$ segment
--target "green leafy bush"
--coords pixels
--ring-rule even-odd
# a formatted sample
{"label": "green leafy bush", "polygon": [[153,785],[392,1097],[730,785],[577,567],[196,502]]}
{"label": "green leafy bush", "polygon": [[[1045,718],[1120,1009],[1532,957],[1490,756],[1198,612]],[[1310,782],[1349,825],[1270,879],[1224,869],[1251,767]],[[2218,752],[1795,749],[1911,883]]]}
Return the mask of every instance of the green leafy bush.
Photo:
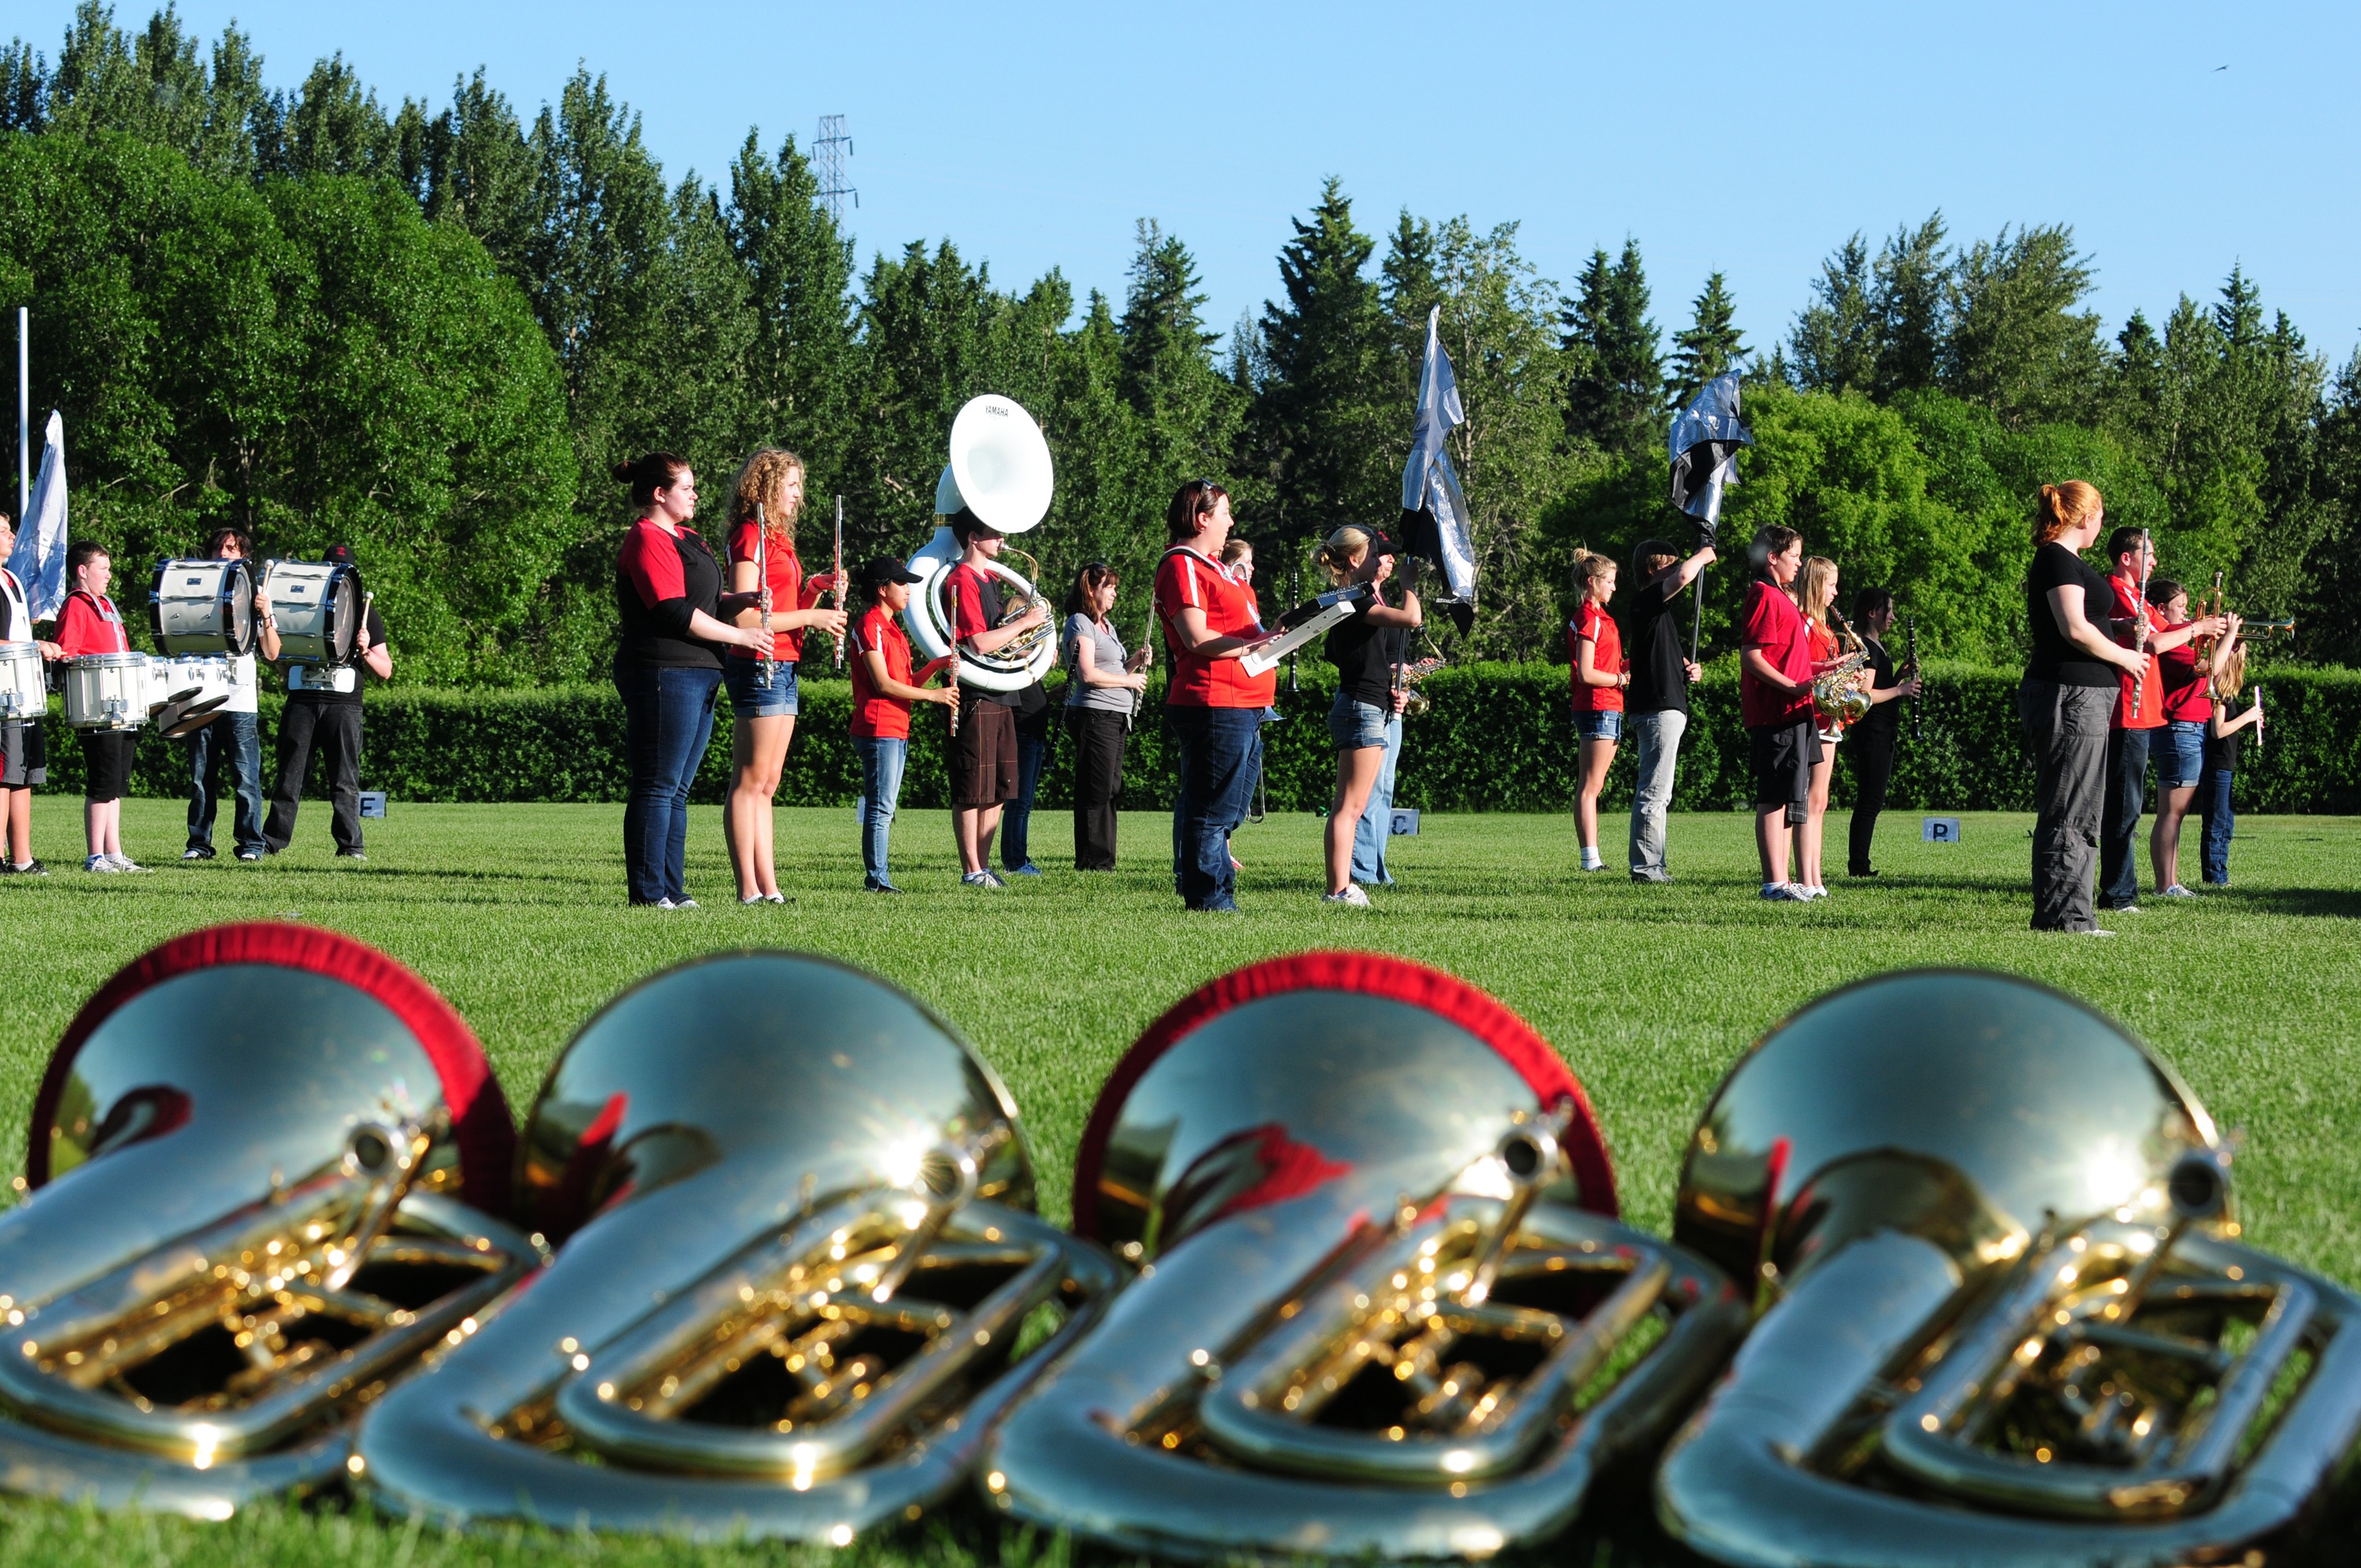
{"label": "green leafy bush", "polygon": [[[363,784],[405,801],[619,801],[626,794],[622,707],[611,686],[588,685],[516,690],[399,689],[369,695]],[[1572,806],[1578,766],[1562,665],[1479,664],[1443,671],[1425,682],[1433,710],[1410,721],[1397,791],[1400,805],[1436,810],[1554,811]],[[1904,716],[1891,803],[1899,809],[2030,809],[2034,775],[2015,713],[2016,672],[1932,664],[1920,714]],[[2269,728],[2262,754],[2247,744],[2237,787],[2241,809],[2271,812],[2361,812],[2361,671],[2286,671],[2266,679]],[[1746,740],[1738,720],[1735,660],[1722,659],[1696,690],[1673,804],[1677,810],[1732,809],[1748,801]],[[1325,668],[1278,695],[1279,720],[1265,729],[1267,800],[1271,810],[1323,810],[1335,777],[1324,718],[1334,687]],[[850,689],[844,681],[803,681],[801,717],[778,798],[785,805],[849,805],[859,793],[859,762],[849,737]],[[1175,785],[1175,756],[1159,707],[1152,703],[1127,744],[1124,806],[1134,811],[1170,807]],[[903,805],[939,808],[948,801],[940,718],[926,712],[916,719]],[[187,748],[148,732],[141,738],[133,793],[170,797],[187,790]],[[732,733],[725,698],[693,796],[718,802],[728,789]],[[79,792],[82,748],[53,706],[49,732],[51,791]],[[1039,790],[1043,806],[1071,805],[1074,747],[1059,732]],[[1627,743],[1609,776],[1608,803],[1629,804],[1632,762]],[[1832,792],[1839,806],[1852,802],[1852,771],[1840,762]],[[266,766],[281,697],[263,697]]]}

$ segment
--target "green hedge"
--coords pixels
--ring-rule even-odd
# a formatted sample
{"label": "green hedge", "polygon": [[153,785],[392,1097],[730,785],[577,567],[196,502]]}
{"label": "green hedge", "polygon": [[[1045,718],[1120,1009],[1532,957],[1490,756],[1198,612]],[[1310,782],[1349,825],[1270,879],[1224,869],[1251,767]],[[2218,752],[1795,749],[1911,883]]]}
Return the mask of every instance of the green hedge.
{"label": "green hedge", "polygon": [[[364,784],[408,801],[620,801],[626,790],[621,704],[609,685],[583,685],[509,691],[391,689],[368,696]],[[1442,672],[1426,682],[1433,711],[1411,722],[1397,793],[1401,805],[1441,810],[1554,811],[1570,806],[1577,771],[1564,666],[1482,664]],[[1931,666],[1917,733],[1905,714],[1892,803],[1905,808],[2030,809],[2033,777],[2015,709],[2015,672]],[[2266,683],[2271,722],[2263,755],[2247,747],[2237,794],[2243,810],[2270,812],[2361,812],[2361,672],[2272,672]],[[1730,809],[1747,800],[1745,739],[1738,721],[1735,662],[1720,661],[1696,691],[1675,793],[1675,809]],[[1266,729],[1268,801],[1273,810],[1321,810],[1333,790],[1334,765],[1324,722],[1334,675],[1323,667],[1279,696],[1279,721]],[[804,681],[801,721],[779,797],[784,805],[840,805],[856,795],[860,773],[847,730],[851,692],[841,680]],[[1126,763],[1126,809],[1169,807],[1173,789],[1173,752],[1159,707],[1131,735]],[[904,804],[927,808],[946,803],[942,722],[929,711],[916,722]],[[165,797],[186,793],[186,747],[143,734],[133,791]],[[51,791],[79,793],[82,749],[54,708],[49,721]],[[694,797],[718,802],[730,777],[730,729],[725,701]],[[1061,734],[1041,786],[1044,806],[1070,805],[1074,748]],[[1609,804],[1629,802],[1632,748],[1623,747],[1609,781]],[[1851,771],[1840,765],[1834,788],[1837,805],[1850,804]],[[266,751],[280,698],[263,697]]]}

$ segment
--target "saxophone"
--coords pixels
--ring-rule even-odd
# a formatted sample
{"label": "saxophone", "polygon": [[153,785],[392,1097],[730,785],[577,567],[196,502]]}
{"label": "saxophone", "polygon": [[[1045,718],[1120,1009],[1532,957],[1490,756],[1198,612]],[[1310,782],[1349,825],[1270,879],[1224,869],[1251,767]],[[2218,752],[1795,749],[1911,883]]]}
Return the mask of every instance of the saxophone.
{"label": "saxophone", "polygon": [[1415,684],[1444,667],[1447,662],[1438,654],[1404,665],[1400,674],[1400,684],[1409,689],[1401,715],[1406,718],[1422,716],[1431,710],[1431,699]]}
{"label": "saxophone", "polygon": [[1858,678],[1870,662],[1866,647],[1839,611],[1831,604],[1826,611],[1850,647],[1834,666],[1815,678],[1812,688],[1815,709],[1823,721],[1849,725],[1866,715],[1873,704],[1869,692],[1861,688]]}

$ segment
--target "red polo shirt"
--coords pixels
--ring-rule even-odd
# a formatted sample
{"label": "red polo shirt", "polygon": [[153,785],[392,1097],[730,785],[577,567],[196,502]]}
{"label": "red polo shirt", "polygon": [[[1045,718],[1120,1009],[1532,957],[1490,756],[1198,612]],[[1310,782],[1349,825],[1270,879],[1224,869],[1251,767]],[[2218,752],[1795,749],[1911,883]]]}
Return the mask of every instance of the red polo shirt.
{"label": "red polo shirt", "polygon": [[1812,717],[1814,707],[1810,687],[1812,663],[1806,621],[1786,593],[1773,583],[1757,581],[1750,585],[1742,620],[1742,646],[1758,650],[1773,669],[1802,685],[1792,691],[1773,686],[1741,665],[1741,690],[1742,724],[1749,729],[1789,724]]}
{"label": "red polo shirt", "polygon": [[1278,669],[1249,677],[1237,659],[1205,659],[1183,648],[1178,630],[1178,616],[1182,608],[1192,607],[1203,611],[1208,630],[1214,636],[1251,635],[1261,629],[1253,591],[1233,580],[1219,565],[1183,545],[1168,550],[1157,571],[1154,592],[1157,614],[1165,630],[1174,663],[1166,698],[1168,706],[1260,709],[1275,700]]}
{"label": "red polo shirt", "polygon": [[[2119,674],[2119,696],[2111,727],[2117,729],[2140,729],[2158,728],[2164,724],[2162,675],[2158,656],[2151,651],[2147,655],[2145,676],[2138,683],[2140,700],[2137,713],[2131,711],[2135,677],[2129,674]],[[2118,574],[2111,574],[2107,579],[2115,598],[2112,618],[2122,621],[2141,614],[2147,619],[2151,635],[2169,629],[2156,608],[2140,602],[2138,583],[2126,581]]]}
{"label": "red polo shirt", "polygon": [[1620,711],[1624,708],[1624,693],[1619,686],[1591,686],[1583,681],[1580,667],[1580,643],[1587,640],[1593,643],[1593,668],[1599,673],[1620,674],[1628,669],[1628,662],[1622,655],[1619,626],[1602,607],[1587,599],[1567,629],[1573,710],[1578,713]]}

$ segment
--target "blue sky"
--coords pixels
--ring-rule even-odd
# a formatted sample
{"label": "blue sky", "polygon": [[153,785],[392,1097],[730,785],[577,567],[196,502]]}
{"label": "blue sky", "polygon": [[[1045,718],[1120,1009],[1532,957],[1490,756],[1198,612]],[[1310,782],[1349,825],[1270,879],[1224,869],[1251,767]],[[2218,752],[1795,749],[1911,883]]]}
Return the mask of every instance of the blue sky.
{"label": "blue sky", "polygon": [[[1824,256],[1857,228],[1874,240],[1940,206],[1957,236],[1991,236],[2005,223],[2068,221],[2099,269],[2095,305],[2113,330],[2136,306],[2159,317],[2183,291],[2209,298],[2235,262],[2335,361],[2361,340],[2360,211],[2348,160],[2361,117],[2350,74],[2361,50],[2361,6],[2320,5],[1038,5],[451,3],[360,7],[263,0],[187,0],[183,20],[208,38],[235,15],[265,55],[271,85],[293,86],[315,57],[340,49],[385,98],[446,102],[455,77],[480,64],[528,116],[583,61],[643,116],[644,137],[670,173],[719,174],[750,126],[808,142],[820,114],[849,115],[860,257],[946,236],[1009,287],[1061,266],[1077,290],[1121,294],[1137,217],[1158,218],[1196,254],[1217,330],[1277,291],[1276,252],[1328,174],[1341,176],[1365,230],[1381,234],[1399,212],[1520,224],[1523,252],[1545,278],[1570,280],[1591,248],[1638,237],[1668,334],[1711,269],[1728,273],[1752,345],[1784,336]],[[7,26],[53,57],[71,0],[17,0]],[[137,27],[148,5],[124,4],[117,21]]]}

